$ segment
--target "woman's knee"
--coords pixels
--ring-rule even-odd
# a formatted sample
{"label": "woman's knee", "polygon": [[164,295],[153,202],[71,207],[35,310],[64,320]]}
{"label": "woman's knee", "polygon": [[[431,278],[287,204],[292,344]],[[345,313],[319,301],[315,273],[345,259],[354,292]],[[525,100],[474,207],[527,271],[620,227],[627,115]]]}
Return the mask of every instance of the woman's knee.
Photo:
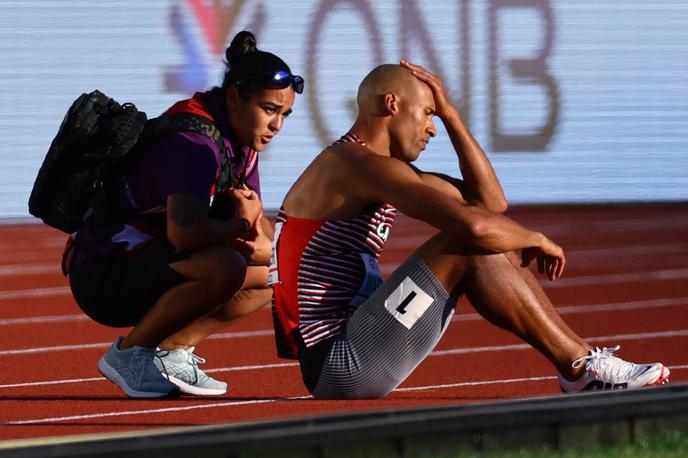
{"label": "woman's knee", "polygon": [[194,253],[186,260],[171,264],[171,267],[191,281],[197,281],[201,283],[208,293],[216,295],[220,301],[229,300],[242,286],[246,277],[247,271],[246,261],[242,255],[230,247],[222,246],[215,246],[202,249]]}

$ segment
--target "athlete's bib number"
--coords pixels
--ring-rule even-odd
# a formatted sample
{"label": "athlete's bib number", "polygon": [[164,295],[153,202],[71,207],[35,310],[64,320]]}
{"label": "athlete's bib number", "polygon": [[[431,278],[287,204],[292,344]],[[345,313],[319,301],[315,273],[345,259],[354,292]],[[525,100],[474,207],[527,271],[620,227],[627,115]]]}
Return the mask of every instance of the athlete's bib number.
{"label": "athlete's bib number", "polygon": [[413,282],[410,277],[406,277],[401,283],[388,297],[385,301],[385,307],[392,316],[409,329],[413,326],[418,319],[422,316],[432,303],[435,300]]}
{"label": "athlete's bib number", "polygon": [[283,222],[277,222],[275,225],[272,252],[270,260],[268,282],[268,286],[272,286],[275,284],[279,283],[278,259],[277,250],[280,235],[283,224]]}

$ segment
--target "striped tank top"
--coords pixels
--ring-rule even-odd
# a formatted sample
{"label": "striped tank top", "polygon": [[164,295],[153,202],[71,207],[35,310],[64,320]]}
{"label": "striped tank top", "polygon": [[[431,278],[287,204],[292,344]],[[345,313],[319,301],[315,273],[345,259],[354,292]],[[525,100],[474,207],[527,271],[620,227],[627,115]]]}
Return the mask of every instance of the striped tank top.
{"label": "striped tank top", "polygon": [[[366,300],[382,282],[378,261],[394,220],[396,209],[388,204],[377,204],[367,208],[355,218],[346,220],[305,219],[292,216],[281,210],[277,216],[270,272],[270,282],[274,290],[272,308],[278,354],[284,358],[298,358],[300,342],[310,347],[343,331],[348,320],[358,306]],[[366,144],[353,134],[348,133],[332,145],[347,142]]]}

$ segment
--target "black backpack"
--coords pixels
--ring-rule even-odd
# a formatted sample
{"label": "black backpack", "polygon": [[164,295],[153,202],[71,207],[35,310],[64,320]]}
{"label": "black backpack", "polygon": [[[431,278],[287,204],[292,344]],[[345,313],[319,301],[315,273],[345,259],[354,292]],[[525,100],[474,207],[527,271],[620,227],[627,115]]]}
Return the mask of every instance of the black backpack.
{"label": "black backpack", "polygon": [[204,117],[192,114],[165,115],[148,120],[146,114],[140,111],[131,103],[120,104],[97,90],[87,94],[82,94],[72,105],[66,115],[37,175],[29,200],[29,212],[49,225],[67,233],[78,231],[83,224],[86,213],[93,206],[108,180],[121,175],[125,161],[136,150],[135,146],[178,132],[196,132],[207,136],[217,143],[220,148],[222,161],[220,174],[215,186],[217,195],[222,195],[232,181],[231,169],[221,134],[212,121]]}

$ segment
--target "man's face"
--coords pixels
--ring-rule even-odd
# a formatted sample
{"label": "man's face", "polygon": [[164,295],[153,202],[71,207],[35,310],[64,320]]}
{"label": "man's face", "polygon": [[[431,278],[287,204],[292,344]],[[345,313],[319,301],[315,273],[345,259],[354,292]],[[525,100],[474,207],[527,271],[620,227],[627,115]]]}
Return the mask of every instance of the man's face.
{"label": "man's face", "polygon": [[291,113],[295,98],[295,93],[292,87],[282,89],[264,89],[252,95],[250,99],[244,100],[234,92],[229,92],[227,101],[229,119],[232,131],[237,137],[238,141],[245,145],[249,145],[257,151],[262,151],[272,139],[281,129],[287,116]]}
{"label": "man's face", "polygon": [[400,98],[398,111],[393,117],[390,123],[391,156],[406,162],[411,162],[417,159],[421,151],[425,149],[431,137],[435,136],[437,132],[433,122],[433,117],[435,113],[435,104],[431,89],[425,84],[420,82],[413,89],[408,91]]}

